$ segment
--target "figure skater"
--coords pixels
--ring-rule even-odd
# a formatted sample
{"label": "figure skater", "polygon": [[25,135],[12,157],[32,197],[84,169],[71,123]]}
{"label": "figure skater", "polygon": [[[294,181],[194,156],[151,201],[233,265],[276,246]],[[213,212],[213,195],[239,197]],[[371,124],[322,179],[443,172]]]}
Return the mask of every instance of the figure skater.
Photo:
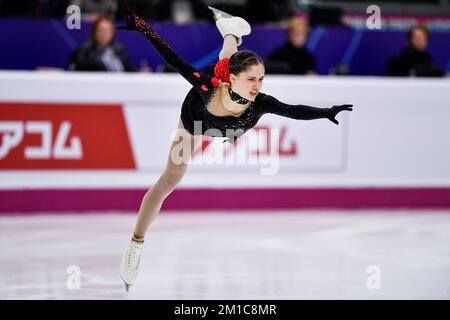
{"label": "figure skater", "polygon": [[[256,125],[261,116],[267,112],[294,119],[308,120],[324,118],[328,119],[337,125],[336,115],[343,110],[352,111],[350,104],[321,108],[303,105],[291,105],[283,103],[271,96],[260,92],[265,72],[263,60],[254,52],[247,50],[238,51],[237,47],[242,44],[242,37],[251,33],[251,27],[244,19],[232,16],[222,11],[209,7],[213,12],[216,25],[224,40],[218,61],[214,68],[214,76],[199,71],[179,57],[161,37],[142,19],[131,9],[128,2],[124,0],[126,11],[126,25],[118,28],[139,32],[150,42],[164,60],[185,78],[193,87],[188,93],[182,105],[178,129],[187,131],[191,147],[190,154],[182,155],[188,160],[200,145],[202,135],[227,137],[224,142],[233,143],[243,134]],[[181,180],[187,168],[187,161],[180,163],[174,161],[171,156],[173,148],[180,142],[172,141],[166,167],[158,180],[143,198],[131,240],[123,254],[120,270],[121,277],[125,284],[126,290],[135,282],[139,269],[145,236],[150,225],[158,214],[164,200],[175,188]],[[194,122],[201,123],[201,133],[194,129]],[[205,131],[215,128],[221,135]]]}

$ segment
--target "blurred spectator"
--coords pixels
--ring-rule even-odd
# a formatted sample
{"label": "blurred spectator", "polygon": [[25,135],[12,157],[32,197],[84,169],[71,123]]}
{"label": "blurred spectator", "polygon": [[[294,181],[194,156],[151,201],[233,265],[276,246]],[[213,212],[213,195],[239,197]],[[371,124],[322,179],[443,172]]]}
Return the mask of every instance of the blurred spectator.
{"label": "blurred spectator", "polygon": [[69,70],[84,71],[109,71],[113,72],[130,71],[136,71],[124,49],[119,43],[115,41],[115,29],[113,19],[107,16],[100,16],[94,21],[90,40],[85,43],[71,54],[69,61]]}
{"label": "blurred spectator", "polygon": [[306,19],[298,17],[293,17],[289,22],[287,30],[287,41],[285,45],[277,49],[271,54],[268,57],[266,63],[266,70],[268,73],[291,74],[316,74],[315,60],[313,55],[308,50],[305,46],[308,35],[309,29]]}
{"label": "blurred spectator", "polygon": [[392,58],[388,61],[386,73],[390,76],[443,76],[443,71],[433,66],[433,59],[430,53],[426,51],[429,34],[425,26],[421,25],[416,25],[411,28],[408,33],[408,44],[404,50],[399,55]]}
{"label": "blurred spectator", "polygon": [[86,17],[86,16],[109,15],[115,17],[118,9],[118,0],[72,0],[70,4],[72,5],[76,5],[80,7],[82,16]]}

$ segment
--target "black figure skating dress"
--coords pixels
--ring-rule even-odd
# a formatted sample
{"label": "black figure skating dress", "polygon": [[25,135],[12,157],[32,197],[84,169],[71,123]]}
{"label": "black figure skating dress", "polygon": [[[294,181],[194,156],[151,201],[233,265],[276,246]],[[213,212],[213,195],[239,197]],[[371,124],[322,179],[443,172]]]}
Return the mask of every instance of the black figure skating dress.
{"label": "black figure skating dress", "polygon": [[[205,134],[205,131],[213,128],[221,131],[221,137],[228,137],[228,142],[233,142],[248,130],[256,125],[261,116],[266,113],[271,113],[294,119],[308,120],[326,118],[337,124],[339,123],[335,118],[336,114],[343,110],[351,111],[352,105],[334,106],[330,108],[320,108],[303,105],[291,105],[283,103],[271,96],[260,92],[256,97],[254,102],[239,116],[217,116],[212,114],[208,111],[207,106],[213,95],[216,89],[212,83],[212,75],[201,72],[196,69],[177,55],[165,41],[142,19],[135,14],[126,3],[127,10],[126,15],[127,25],[118,29],[132,30],[140,32],[153,46],[164,60],[186,79],[193,87],[188,93],[183,103],[180,116],[184,126],[191,134]],[[201,121],[201,132],[194,132],[194,121]],[[215,136],[220,136],[211,134],[206,133],[206,135]]]}

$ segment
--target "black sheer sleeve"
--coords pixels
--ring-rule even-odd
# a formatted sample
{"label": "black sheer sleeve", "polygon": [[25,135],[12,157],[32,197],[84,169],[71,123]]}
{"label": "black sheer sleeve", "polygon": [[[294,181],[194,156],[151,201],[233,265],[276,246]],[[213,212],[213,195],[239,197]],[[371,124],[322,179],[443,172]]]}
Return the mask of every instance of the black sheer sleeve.
{"label": "black sheer sleeve", "polygon": [[272,96],[261,93],[259,93],[257,102],[261,110],[262,113],[271,113],[290,118],[300,120],[309,120],[325,118],[337,124],[339,123],[335,118],[336,114],[344,110],[352,111],[352,105],[348,104],[339,106],[334,106],[330,108],[321,108],[310,106],[298,104],[299,105],[292,105],[281,102]]}
{"label": "black sheer sleeve", "polygon": [[205,74],[200,72],[176,54],[170,46],[141,18],[132,10],[127,0],[124,0],[124,5],[126,10],[125,15],[127,24],[118,28],[133,31],[137,31],[143,35],[152,45],[163,59],[166,62],[186,79],[202,96],[210,96],[214,90],[214,87],[211,82],[211,77]]}

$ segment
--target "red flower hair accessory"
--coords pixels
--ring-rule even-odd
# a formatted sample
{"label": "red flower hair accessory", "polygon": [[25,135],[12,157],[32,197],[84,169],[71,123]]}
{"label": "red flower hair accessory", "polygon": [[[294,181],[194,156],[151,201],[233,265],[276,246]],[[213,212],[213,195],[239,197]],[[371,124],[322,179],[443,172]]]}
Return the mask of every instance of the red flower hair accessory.
{"label": "red flower hair accessory", "polygon": [[230,77],[229,79],[230,74],[229,67],[229,58],[225,58],[223,59],[218,61],[215,67],[214,72],[214,76],[211,80],[211,81],[215,88],[218,88],[221,82],[226,82],[230,83]]}

